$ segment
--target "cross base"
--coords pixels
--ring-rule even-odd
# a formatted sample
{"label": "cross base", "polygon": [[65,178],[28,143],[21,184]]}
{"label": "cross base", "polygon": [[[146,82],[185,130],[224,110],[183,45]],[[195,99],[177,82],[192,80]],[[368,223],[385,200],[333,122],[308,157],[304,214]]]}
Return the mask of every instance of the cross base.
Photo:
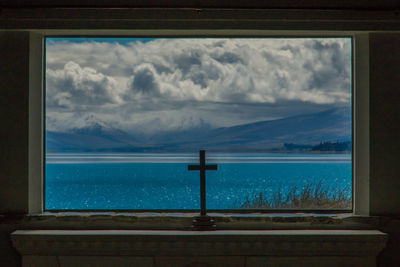
{"label": "cross base", "polygon": [[205,215],[200,215],[202,216],[197,216],[193,221],[192,227],[194,230],[203,231],[209,231],[216,230],[216,226],[213,220],[209,216]]}

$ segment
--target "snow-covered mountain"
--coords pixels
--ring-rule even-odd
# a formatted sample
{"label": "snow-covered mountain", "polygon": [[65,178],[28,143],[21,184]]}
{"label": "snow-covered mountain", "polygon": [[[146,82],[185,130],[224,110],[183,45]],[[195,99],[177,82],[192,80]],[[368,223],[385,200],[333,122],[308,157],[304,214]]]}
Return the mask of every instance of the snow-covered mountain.
{"label": "snow-covered mountain", "polygon": [[47,151],[62,152],[77,152],[100,151],[114,151],[114,149],[122,151],[124,150],[129,151],[139,144],[133,136],[121,130],[115,128],[93,115],[88,115],[84,120],[84,127],[78,128],[74,128],[68,131],[64,132],[46,131],[46,147]]}
{"label": "snow-covered mountain", "polygon": [[205,123],[196,127],[179,131],[173,131],[159,132],[150,136],[142,136],[128,133],[110,126],[94,116],[88,117],[84,127],[75,128],[68,132],[62,132],[46,131],[46,150],[55,152],[174,152],[195,151],[201,148],[216,151],[249,151],[267,151],[282,147],[284,143],[307,144],[316,144],[322,141],[351,141],[351,116],[347,109],[332,109],[327,111],[311,114],[304,114],[276,120],[256,122],[229,127],[212,129]]}

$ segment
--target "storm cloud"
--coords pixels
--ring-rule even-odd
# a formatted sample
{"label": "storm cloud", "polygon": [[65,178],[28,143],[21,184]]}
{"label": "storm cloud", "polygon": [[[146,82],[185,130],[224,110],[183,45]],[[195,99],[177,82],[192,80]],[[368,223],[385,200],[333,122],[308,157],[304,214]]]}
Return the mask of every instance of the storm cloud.
{"label": "storm cloud", "polygon": [[[222,39],[206,38],[201,39],[179,38],[150,39],[146,42],[132,40],[126,42],[89,40],[76,42],[70,39],[64,40],[50,37],[47,41],[46,58],[46,105],[48,112],[49,127],[61,127],[57,121],[69,117],[78,123],[84,115],[94,114],[111,124],[130,131],[139,128],[143,131],[157,131],[161,129],[188,128],[207,123],[213,127],[226,126],[253,121],[271,119],[326,109],[339,106],[351,106],[351,38],[226,38]],[[72,123],[71,127],[83,126]]]}

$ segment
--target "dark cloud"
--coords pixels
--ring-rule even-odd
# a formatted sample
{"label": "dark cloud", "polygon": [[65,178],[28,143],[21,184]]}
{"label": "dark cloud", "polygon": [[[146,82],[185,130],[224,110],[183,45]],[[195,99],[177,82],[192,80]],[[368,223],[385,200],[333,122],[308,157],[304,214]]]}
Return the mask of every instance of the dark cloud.
{"label": "dark cloud", "polygon": [[141,93],[147,95],[154,95],[159,93],[159,87],[155,79],[153,71],[147,67],[143,67],[145,68],[140,68],[134,72],[133,77],[132,83],[131,84],[131,88],[133,91]]}
{"label": "dark cloud", "polygon": [[208,88],[210,85],[210,81],[214,81],[219,79],[221,74],[219,69],[213,64],[210,64],[206,65],[196,65],[192,66],[191,70],[185,76],[185,78],[191,81],[196,85],[200,85],[202,89]]}
{"label": "dark cloud", "polygon": [[223,64],[227,64],[242,63],[243,65],[243,60],[238,55],[231,52],[225,52],[225,53],[218,55],[213,55],[212,57],[217,61]]}
{"label": "dark cloud", "polygon": [[305,68],[312,71],[312,75],[310,79],[309,86],[310,89],[317,88],[349,88],[351,84],[349,81],[351,73],[350,69],[351,65],[350,60],[350,49],[343,49],[339,43],[324,43],[321,41],[315,40],[309,45],[314,49],[316,60],[314,65],[309,60],[304,66]]}
{"label": "dark cloud", "polygon": [[262,55],[266,60],[269,64],[279,64],[279,60],[277,60],[276,55],[273,55],[273,53],[267,51],[263,51],[262,54]]}
{"label": "dark cloud", "polygon": [[209,83],[208,84],[208,79],[207,75],[203,72],[199,70],[200,71],[194,72],[192,73],[190,78],[193,82],[195,84],[200,85],[203,89],[208,87]]}
{"label": "dark cloud", "polygon": [[173,70],[168,66],[162,65],[164,64],[154,63],[153,66],[155,69],[157,73],[162,74],[169,74],[173,73]]}
{"label": "dark cloud", "polygon": [[274,72],[275,78],[276,76],[277,83],[280,89],[281,88],[289,88],[290,84],[290,83],[286,74],[284,73]]}
{"label": "dark cloud", "polygon": [[317,88],[322,88],[327,87],[330,83],[335,81],[336,79],[332,77],[333,75],[337,76],[339,74],[333,69],[328,67],[324,67],[322,68],[313,72],[310,84],[310,89]]}
{"label": "dark cloud", "polygon": [[202,54],[200,51],[195,50],[193,51],[190,50],[185,53],[183,53],[175,58],[174,59],[174,63],[176,64],[177,68],[181,70],[183,74],[185,74],[189,72],[193,66],[200,65],[202,64],[201,58]]}
{"label": "dark cloud", "polygon": [[297,46],[289,45],[291,44],[285,44],[287,45],[283,45],[281,48],[281,50],[287,50],[291,52],[293,54],[299,54],[301,51],[301,47]]}

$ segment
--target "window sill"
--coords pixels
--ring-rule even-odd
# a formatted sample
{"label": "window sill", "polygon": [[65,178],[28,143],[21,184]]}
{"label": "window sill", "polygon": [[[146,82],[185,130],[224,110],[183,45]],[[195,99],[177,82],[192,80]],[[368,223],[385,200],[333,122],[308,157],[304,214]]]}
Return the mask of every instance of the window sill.
{"label": "window sill", "polygon": [[[42,214],[34,214],[21,217],[23,218],[7,219],[11,223],[23,224],[23,228],[18,229],[77,229],[86,230],[93,229],[148,230],[191,230],[193,218],[199,213],[130,213],[108,212],[63,212],[53,213],[47,212]],[[380,222],[380,217],[360,216],[347,213],[341,214],[288,213],[286,214],[278,213],[274,214],[270,213],[253,213],[249,214],[221,213],[208,213],[214,220],[218,230],[279,230],[316,229],[357,230],[378,229]]]}
{"label": "window sill", "polygon": [[185,262],[201,262],[209,265],[198,266],[218,266],[222,263],[232,266],[258,266],[262,263],[270,262],[281,263],[291,261],[292,266],[328,266],[338,266],[339,262],[346,264],[341,266],[375,266],[375,256],[384,248],[387,241],[387,235],[379,231],[373,230],[270,230],[236,231],[172,231],[118,230],[19,230],[11,234],[13,245],[23,257],[23,266],[39,263],[66,265],[87,261],[87,267],[98,262],[103,264],[107,261],[114,262],[119,259],[121,265],[135,262],[141,266],[181,266]]}

